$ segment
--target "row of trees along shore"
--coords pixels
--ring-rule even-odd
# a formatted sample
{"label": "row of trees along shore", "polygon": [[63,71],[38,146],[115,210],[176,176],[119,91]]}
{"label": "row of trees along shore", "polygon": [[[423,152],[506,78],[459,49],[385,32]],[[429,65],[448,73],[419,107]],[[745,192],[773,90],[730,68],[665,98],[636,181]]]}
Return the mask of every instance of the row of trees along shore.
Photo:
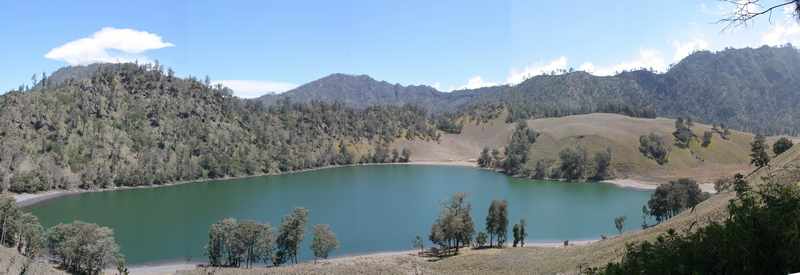
{"label": "row of trees along shore", "polygon": [[[509,222],[508,217],[508,201],[495,199],[491,202],[486,219],[486,231],[475,232],[475,224],[470,214],[472,210],[472,203],[465,200],[469,193],[465,192],[453,193],[451,198],[439,200],[444,209],[438,213],[439,217],[432,226],[427,239],[440,247],[433,251],[433,255],[453,255],[458,254],[460,246],[470,245],[474,242],[481,247],[485,245],[488,237],[490,247],[494,246],[492,241],[497,240],[497,246],[502,247],[506,241],[506,237]],[[524,239],[528,234],[525,229],[526,221],[523,217],[519,223],[515,224],[513,229],[514,237],[513,246],[515,247],[519,244],[524,247]],[[412,239],[413,246],[421,248],[424,254],[424,248],[422,236],[418,235]]]}
{"label": "row of trees along shore", "polygon": [[36,215],[22,212],[14,198],[7,195],[0,195],[0,244],[7,247],[16,247],[18,252],[29,258],[20,274],[26,274],[25,270],[32,260],[43,256],[46,248],[49,253],[56,260],[60,258],[61,267],[69,271],[92,274],[98,274],[107,267],[113,264],[117,265],[120,273],[126,272],[124,255],[119,252],[120,248],[115,242],[113,229],[106,227],[101,227],[96,224],[77,221],[65,224],[61,223],[46,230],[41,225]]}
{"label": "row of trees along shore", "polygon": [[[252,267],[254,263],[262,262],[278,266],[287,262],[298,263],[298,256],[300,252],[300,244],[304,239],[304,235],[308,232],[306,228],[309,210],[302,207],[295,207],[293,214],[287,215],[282,218],[282,224],[277,228],[272,227],[269,223],[264,224],[251,220],[237,220],[233,218],[224,219],[213,224],[209,232],[209,242],[205,247],[210,266]],[[310,246],[317,262],[317,258],[327,258],[329,253],[340,248],[337,235],[330,231],[330,224],[318,224],[312,226],[313,239]]]}

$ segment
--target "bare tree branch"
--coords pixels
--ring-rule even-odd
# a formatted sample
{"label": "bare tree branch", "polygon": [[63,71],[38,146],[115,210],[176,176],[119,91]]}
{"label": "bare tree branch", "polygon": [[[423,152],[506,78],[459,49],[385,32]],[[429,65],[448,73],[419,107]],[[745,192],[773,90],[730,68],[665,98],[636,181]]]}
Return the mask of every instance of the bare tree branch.
{"label": "bare tree branch", "polygon": [[763,6],[759,2],[762,0],[720,0],[735,5],[733,12],[729,14],[725,14],[724,17],[717,21],[716,24],[725,23],[728,25],[721,31],[731,30],[731,31],[741,26],[749,27],[755,17],[767,14],[771,25],[771,19],[773,10],[789,5],[795,5],[794,11],[794,15],[796,18],[800,18],[800,0],[787,0],[783,3],[772,6],[762,11],[751,11],[750,8],[755,7],[762,8]]}

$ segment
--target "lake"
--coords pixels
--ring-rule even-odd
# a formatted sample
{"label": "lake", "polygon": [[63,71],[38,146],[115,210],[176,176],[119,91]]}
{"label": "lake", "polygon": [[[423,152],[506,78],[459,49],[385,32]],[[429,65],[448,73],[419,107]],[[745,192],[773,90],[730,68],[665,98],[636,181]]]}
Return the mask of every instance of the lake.
{"label": "lake", "polygon": [[[203,246],[208,242],[208,230],[213,223],[226,218],[251,219],[278,227],[283,216],[291,214],[295,206],[302,206],[310,210],[307,230],[311,231],[311,224],[331,224],[331,230],[338,235],[342,250],[333,252],[330,256],[378,251],[413,249],[411,241],[415,235],[423,235],[426,247],[431,245],[427,236],[442,207],[438,202],[456,192],[470,192],[467,200],[473,203],[472,215],[478,231],[484,231],[488,207],[493,199],[507,199],[509,220],[508,235],[509,243],[513,241],[512,226],[524,217],[527,221],[527,242],[590,239],[618,235],[613,218],[625,214],[628,218],[625,230],[638,230],[642,221],[642,207],[653,192],[619,188],[609,184],[560,182],[515,178],[499,173],[467,167],[414,165],[371,165],[333,168],[299,173],[219,181],[201,182],[160,188],[128,190],[71,195],[47,201],[24,209],[38,216],[44,228],[79,220],[113,228],[128,265],[167,260],[181,260],[190,255],[195,259],[205,259]],[[309,232],[301,245],[300,260],[314,260],[309,245],[313,237]]]}

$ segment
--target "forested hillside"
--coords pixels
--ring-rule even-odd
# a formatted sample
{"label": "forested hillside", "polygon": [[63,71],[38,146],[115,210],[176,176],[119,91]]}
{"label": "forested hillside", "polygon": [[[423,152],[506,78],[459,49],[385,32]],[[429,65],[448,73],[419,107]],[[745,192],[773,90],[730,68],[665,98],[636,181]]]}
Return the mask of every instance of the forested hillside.
{"label": "forested hillside", "polygon": [[161,66],[131,64],[104,65],[89,77],[82,80],[25,92],[11,91],[0,97],[0,191],[31,192],[79,186],[86,188],[148,185],[207,178],[216,178],[290,171],[332,165],[366,162],[388,162],[408,160],[409,152],[389,152],[390,144],[397,139],[436,139],[434,126],[426,120],[426,110],[416,105],[367,107],[357,110],[340,102],[313,101],[309,104],[284,100],[277,101],[275,105],[266,106],[257,101],[244,101],[232,96],[228,88],[201,82],[194,78],[180,79],[164,73]]}
{"label": "forested hillside", "polygon": [[527,119],[565,116],[600,112],[624,114],[630,116],[651,118],[657,115],[671,118],[691,116],[698,122],[708,124],[725,122],[730,129],[771,134],[797,134],[800,129],[800,108],[800,98],[796,89],[800,83],[800,52],[790,44],[782,47],[763,46],[757,49],[728,49],[720,52],[698,51],[681,60],[666,73],[660,74],[645,69],[622,72],[614,76],[601,77],[578,71],[561,74],[552,73],[532,77],[517,85],[506,85],[445,93],[426,86],[404,86],[378,82],[367,76],[332,75],[299,87],[280,95],[267,95],[259,98],[268,105],[288,96],[294,100],[309,102],[313,100],[339,100],[358,108],[367,105],[397,105],[407,103],[415,103],[427,108],[433,113],[456,112],[464,108],[489,102],[502,102],[509,111],[509,122]]}

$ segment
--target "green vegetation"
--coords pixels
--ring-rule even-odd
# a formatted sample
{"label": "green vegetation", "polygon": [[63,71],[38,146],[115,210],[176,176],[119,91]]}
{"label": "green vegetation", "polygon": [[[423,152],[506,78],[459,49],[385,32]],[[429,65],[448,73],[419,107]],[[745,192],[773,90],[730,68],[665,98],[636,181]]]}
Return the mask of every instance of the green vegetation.
{"label": "green vegetation", "polygon": [[686,119],[679,117],[676,119],[675,126],[676,130],[672,133],[677,141],[678,141],[682,148],[688,148],[689,143],[692,139],[698,136],[692,132],[690,128],[693,124],[691,117],[688,115]]}
{"label": "green vegetation", "polygon": [[439,217],[432,227],[429,236],[429,240],[433,243],[440,246],[447,256],[451,247],[455,247],[454,254],[458,254],[459,249],[462,244],[466,245],[470,244],[475,233],[474,222],[470,215],[472,208],[472,203],[464,201],[468,194],[460,192],[452,195],[452,198],[440,200],[440,203],[445,209],[439,212]]}
{"label": "green vegetation", "polygon": [[330,231],[330,224],[319,224],[312,226],[312,232],[314,236],[310,246],[315,256],[315,264],[318,258],[327,259],[328,255],[331,251],[338,250],[340,249],[338,238],[336,234]]}
{"label": "green vegetation", "polygon": [[292,171],[334,165],[381,162],[407,161],[412,153],[407,150],[393,158],[391,144],[398,139],[414,139],[433,140],[437,138],[434,124],[426,118],[427,110],[412,103],[404,106],[368,106],[357,111],[341,102],[314,101],[309,104],[283,98],[268,107],[257,101],[236,99],[226,87],[209,85],[192,77],[181,79],[165,75],[161,66],[129,64],[103,65],[87,78],[67,84],[47,86],[43,89],[24,92],[12,91],[0,96],[0,176],[0,192],[35,192],[76,187],[91,189],[119,186],[142,186],[209,178],[219,178]]}
{"label": "green vegetation", "polygon": [[640,274],[645,273],[684,274],[712,273],[717,274],[787,274],[800,271],[800,232],[797,227],[800,216],[800,197],[796,188],[775,183],[768,178],[763,179],[768,182],[753,191],[739,174],[734,183],[736,199],[729,202],[728,207],[729,217],[721,222],[713,222],[707,226],[698,228],[696,232],[684,233],[671,229],[653,242],[645,241],[628,244],[625,255],[621,262],[610,263],[603,268],[593,270],[603,274]]}
{"label": "green vegetation", "polygon": [[492,246],[492,242],[495,237],[497,237],[498,247],[502,247],[506,240],[506,234],[509,221],[508,220],[508,214],[507,210],[508,202],[506,199],[501,200],[496,199],[491,202],[489,209],[489,212],[486,218],[486,231],[490,238],[490,246]]}
{"label": "green vegetation", "polygon": [[294,214],[287,215],[282,218],[282,224],[279,229],[277,240],[278,254],[279,261],[291,260],[294,264],[298,263],[298,255],[300,251],[300,244],[304,238],[304,234],[308,232],[306,228],[306,224],[308,220],[307,216],[309,211],[302,207],[294,207]]}
{"label": "green vegetation", "polygon": [[[696,181],[685,178],[681,178],[676,181],[671,181],[666,184],[662,184],[657,187],[647,204],[650,209],[649,214],[655,218],[657,222],[662,222],[677,215],[685,210],[693,207],[711,196],[701,191]],[[622,232],[619,226],[618,229]]]}
{"label": "green vegetation", "polygon": [[[219,221],[212,225],[209,231],[209,242],[205,247],[210,266],[221,266],[238,267],[243,265],[248,268],[261,261],[278,266],[288,261],[296,264],[302,241],[307,230],[306,225],[308,220],[307,216],[309,211],[302,207],[295,207],[293,214],[287,215],[282,218],[282,225],[278,228],[271,227],[269,223],[263,224],[250,220],[238,220],[231,218]],[[310,245],[316,258],[326,258],[331,251],[339,249],[338,239],[335,233],[330,231],[330,226],[325,223],[312,226],[314,237]]]}
{"label": "green vegetation", "polygon": [[274,247],[275,243],[275,235],[276,229],[267,224],[263,224],[250,220],[239,220],[238,222],[233,218],[229,218],[224,220],[219,221],[212,225],[209,231],[209,242],[205,247],[206,251],[204,254],[209,257],[209,264],[212,266],[239,266],[242,264],[249,268],[254,263],[262,261],[266,262],[271,261],[277,266],[279,261],[278,256]]}
{"label": "green vegetation", "polygon": [[648,135],[644,135],[640,136],[639,140],[640,142],[639,151],[649,158],[655,160],[658,164],[662,165],[668,162],[669,156],[669,148],[662,137],[652,132]]}
{"label": "green vegetation", "polygon": [[517,247],[517,244],[520,244],[520,247],[524,247],[524,239],[528,234],[525,229],[526,223],[526,222],[525,218],[521,218],[520,222],[515,224],[512,230],[514,238],[513,245],[513,247]]}
{"label": "green vegetation", "polygon": [[625,222],[627,220],[627,216],[625,215],[622,216],[614,218],[615,226],[619,232],[620,236],[622,234],[624,230]]}
{"label": "green vegetation", "polygon": [[61,258],[63,264],[71,267],[77,270],[83,270],[90,274],[94,273],[99,274],[99,272],[112,264],[118,264],[120,268],[124,268],[124,256],[118,252],[120,248],[115,242],[113,235],[113,229],[106,227],[100,227],[96,224],[79,221],[66,224],[61,223],[47,230],[47,239],[49,252],[53,255]]}
{"label": "green vegetation", "polygon": [[766,143],[765,137],[759,132],[755,137],[753,142],[750,143],[751,147],[751,164],[754,164],[759,167],[763,167],[767,165],[771,159],[767,152],[769,147]]}
{"label": "green vegetation", "polygon": [[424,252],[424,244],[422,236],[418,235],[416,235],[412,240],[413,247],[415,248],[419,247],[421,250],[420,254],[421,253]]}
{"label": "green vegetation", "polygon": [[785,137],[781,137],[780,139],[773,144],[773,151],[776,156],[779,155],[789,149],[793,146],[793,142]]}

